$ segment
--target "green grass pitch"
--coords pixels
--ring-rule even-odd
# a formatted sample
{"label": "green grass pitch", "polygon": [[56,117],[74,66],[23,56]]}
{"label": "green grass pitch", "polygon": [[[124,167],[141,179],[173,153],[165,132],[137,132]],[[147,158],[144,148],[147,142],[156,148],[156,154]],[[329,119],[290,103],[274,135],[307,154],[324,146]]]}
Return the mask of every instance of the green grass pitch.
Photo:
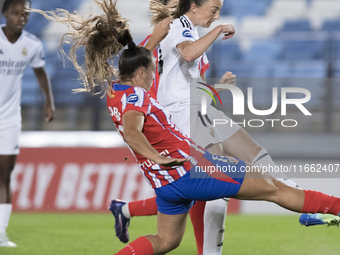
{"label": "green grass pitch", "polygon": [[[125,246],[115,236],[113,218],[109,212],[105,214],[12,214],[7,233],[11,240],[17,243],[18,248],[0,248],[0,255],[54,255],[69,254],[76,255],[99,254],[113,254]],[[315,255],[340,254],[340,229],[335,227],[318,226],[307,228],[300,226],[298,222],[298,215],[294,216],[248,216],[228,215],[226,221],[226,230],[223,254],[242,255],[273,255]],[[130,229],[130,240],[133,240],[139,236],[156,232],[156,216],[149,217],[137,217],[132,219]],[[186,232],[180,247],[168,254],[181,254],[185,255],[196,254],[196,246],[191,223],[188,221]]]}

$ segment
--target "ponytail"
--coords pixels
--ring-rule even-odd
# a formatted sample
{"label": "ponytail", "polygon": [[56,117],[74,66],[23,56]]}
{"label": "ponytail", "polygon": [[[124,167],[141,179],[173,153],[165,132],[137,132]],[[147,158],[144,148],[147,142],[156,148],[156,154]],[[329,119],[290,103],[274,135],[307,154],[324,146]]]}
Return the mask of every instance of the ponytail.
{"label": "ponytail", "polygon": [[[93,0],[103,11],[104,15],[91,15],[87,20],[76,12],[70,13],[66,10],[62,9],[58,9],[55,11],[43,11],[35,9],[29,10],[32,12],[37,12],[43,15],[50,20],[64,24],[69,28],[69,32],[62,37],[61,46],[65,43],[71,44],[71,48],[68,55],[61,49],[62,54],[69,58],[78,72],[82,81],[84,88],[74,90],[77,92],[90,92],[95,93],[106,92],[110,92],[112,81],[112,77],[118,77],[118,72],[112,65],[112,61],[108,62],[115,56],[127,45],[133,41],[132,37],[128,28],[127,19],[121,17],[116,8],[117,0]],[[85,47],[85,63],[82,64],[78,63],[76,53],[81,47]],[[100,92],[96,92],[96,87],[100,87]]]}

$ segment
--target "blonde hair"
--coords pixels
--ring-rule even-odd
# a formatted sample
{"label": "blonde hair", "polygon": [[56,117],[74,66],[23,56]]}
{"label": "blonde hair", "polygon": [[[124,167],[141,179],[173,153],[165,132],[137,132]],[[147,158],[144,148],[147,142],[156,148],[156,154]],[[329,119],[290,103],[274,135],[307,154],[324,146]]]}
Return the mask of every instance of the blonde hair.
{"label": "blonde hair", "polygon": [[149,6],[152,16],[150,20],[151,25],[154,26],[161,21],[169,17],[173,17],[175,13],[174,12],[176,11],[171,11],[170,8],[167,7],[166,4],[169,1],[159,0],[150,0],[150,2]]}
{"label": "blonde hair", "polygon": [[[126,45],[133,41],[128,28],[127,19],[121,17],[116,8],[117,0],[102,0],[104,1],[93,0],[103,11],[104,15],[90,15],[86,20],[76,12],[71,13],[63,9],[58,9],[55,11],[43,11],[31,8],[30,12],[38,12],[48,19],[65,25],[69,28],[69,32],[62,36],[61,46],[65,43],[71,44],[71,48],[68,55],[61,49],[62,54],[69,58],[78,72],[82,81],[84,88],[74,90],[77,92],[106,93],[110,92],[113,76],[118,77],[118,72],[108,61],[114,57]],[[85,64],[78,63],[76,52],[83,47],[85,48]],[[100,92],[96,92],[96,87],[100,87]]]}
{"label": "blonde hair", "polygon": [[150,10],[152,14],[151,20],[150,21],[153,26],[157,24],[159,22],[168,17],[172,17],[172,18],[176,19],[180,17],[189,11],[192,4],[196,4],[199,7],[203,5],[204,3],[208,1],[209,0],[179,0],[176,6],[172,6],[173,10],[170,10],[170,8],[166,6],[168,2],[168,0],[150,0]]}

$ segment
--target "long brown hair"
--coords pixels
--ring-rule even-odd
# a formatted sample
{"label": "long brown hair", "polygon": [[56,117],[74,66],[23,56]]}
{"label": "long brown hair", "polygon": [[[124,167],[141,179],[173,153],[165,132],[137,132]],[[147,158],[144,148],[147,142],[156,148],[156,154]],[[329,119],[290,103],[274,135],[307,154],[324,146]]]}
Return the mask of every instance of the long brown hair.
{"label": "long brown hair", "polygon": [[[69,28],[69,32],[62,37],[61,46],[65,43],[71,44],[71,48],[68,55],[62,50],[63,55],[67,56],[72,62],[79,74],[85,88],[75,90],[79,92],[97,92],[96,87],[100,87],[100,92],[110,92],[112,80],[113,76],[117,77],[119,72],[108,61],[114,57],[125,46],[133,41],[132,37],[128,28],[127,19],[121,17],[116,8],[117,0],[93,0],[103,11],[104,15],[90,15],[86,20],[76,12],[71,13],[63,9],[58,9],[55,11],[43,11],[35,9],[29,10],[32,12],[37,12],[43,15],[50,20],[64,24]],[[76,52],[83,47],[85,48],[85,63],[78,63]]]}

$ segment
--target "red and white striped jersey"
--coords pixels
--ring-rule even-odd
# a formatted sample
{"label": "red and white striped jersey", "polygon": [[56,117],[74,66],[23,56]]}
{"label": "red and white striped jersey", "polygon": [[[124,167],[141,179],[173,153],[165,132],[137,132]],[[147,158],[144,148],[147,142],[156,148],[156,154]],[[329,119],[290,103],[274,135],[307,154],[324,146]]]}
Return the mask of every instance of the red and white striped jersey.
{"label": "red and white striped jersey", "polygon": [[124,130],[122,122],[122,118],[124,113],[130,110],[138,111],[143,113],[145,117],[143,133],[152,146],[162,155],[173,158],[191,158],[190,162],[186,162],[183,166],[174,168],[161,166],[146,158],[132,150],[131,150],[150,185],[154,188],[158,188],[166,185],[178,179],[187,173],[192,167],[192,163],[198,162],[204,154],[204,149],[198,146],[186,136],[184,136],[170,120],[170,116],[166,109],[150,96],[147,93],[143,88],[117,84],[114,84],[112,93],[107,96],[107,104],[109,112],[116,127],[121,136],[124,138]]}
{"label": "red and white striped jersey", "polygon": [[[153,54],[156,59],[156,67],[155,78],[153,82],[153,84],[150,90],[148,93],[150,96],[157,100],[157,95],[159,84],[160,76],[158,70],[158,49],[156,48],[153,52]],[[206,54],[207,53],[204,53],[199,64],[199,66],[200,74],[202,75],[208,70],[210,66],[208,58]],[[145,47],[145,46],[150,38],[151,36],[152,35],[148,35],[139,45]]]}

